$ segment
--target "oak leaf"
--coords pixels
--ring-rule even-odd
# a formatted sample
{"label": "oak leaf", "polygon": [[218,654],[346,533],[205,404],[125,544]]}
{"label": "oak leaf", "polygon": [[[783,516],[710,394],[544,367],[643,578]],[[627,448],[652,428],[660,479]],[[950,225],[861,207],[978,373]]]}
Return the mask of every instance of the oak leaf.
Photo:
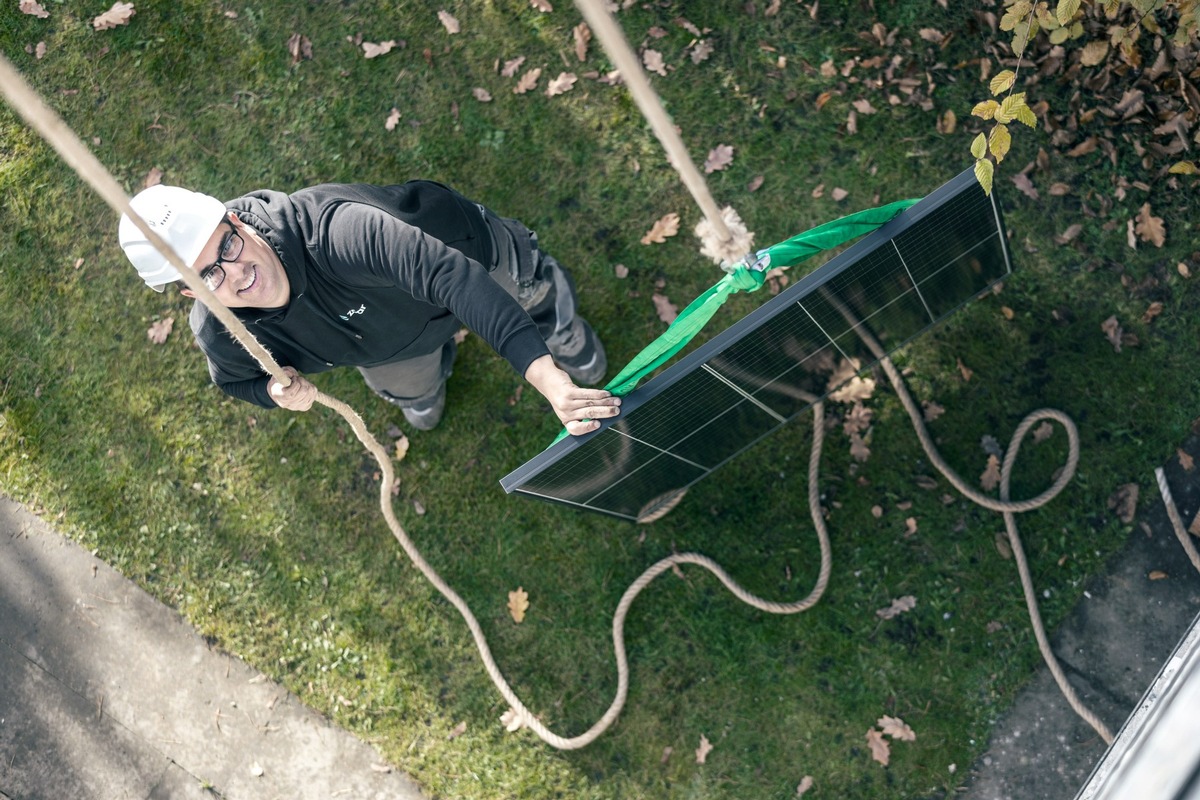
{"label": "oak leaf", "polygon": [[398,43],[394,40],[390,40],[378,43],[374,43],[365,41],[361,43],[365,58],[372,59],[385,54],[394,48]]}
{"label": "oak leaf", "polygon": [[542,68],[533,68],[524,73],[512,91],[516,94],[523,94],[535,88],[542,72]]}
{"label": "oak leaf", "polygon": [[34,16],[38,18],[48,18],[49,12],[45,10],[37,0],[20,0],[19,6],[19,10],[23,13]]}
{"label": "oak leaf", "polygon": [[704,172],[708,174],[726,169],[733,160],[734,149],[732,146],[721,144],[710,151],[704,164]]}
{"label": "oak leaf", "polygon": [[1129,524],[1133,522],[1135,516],[1139,492],[1139,488],[1136,482],[1120,486],[1107,500],[1107,507],[1115,512],[1122,523]]}
{"label": "oak leaf", "polygon": [[518,589],[508,593],[508,600],[507,607],[514,621],[518,624],[522,622],[529,607],[529,602],[527,593],[519,586]]}
{"label": "oak leaf", "polygon": [[915,741],[916,737],[914,731],[902,719],[889,716],[883,716],[877,721],[877,725],[882,729],[882,733],[897,740],[904,741]]}
{"label": "oak leaf", "polygon": [[546,91],[546,95],[552,97],[562,94],[570,90],[577,81],[577,77],[574,73],[562,72],[550,82]]}
{"label": "oak leaf", "polygon": [[519,57],[506,61],[500,73],[504,77],[511,77],[515,76],[519,69],[526,60],[526,56],[519,56]]}
{"label": "oak leaf", "polygon": [[1163,312],[1164,309],[1163,302],[1155,301],[1150,304],[1141,319],[1143,323],[1150,323],[1159,315]]}
{"label": "oak leaf", "polygon": [[694,64],[698,64],[708,59],[714,49],[710,42],[706,38],[698,41],[692,49],[690,58]]}
{"label": "oak leaf", "polygon": [[654,243],[664,243],[667,238],[675,236],[679,229],[680,218],[678,214],[672,212],[667,214],[655,221],[650,231],[645,234],[640,240],[642,244],[647,245]]}
{"label": "oak leaf", "polygon": [[642,60],[645,69],[665,77],[667,74],[662,54],[654,49],[648,49],[643,52]]}
{"label": "oak leaf", "polygon": [[866,739],[873,759],[885,767],[888,765],[890,756],[890,747],[887,741],[883,737],[883,733],[873,728],[866,733]]}
{"label": "oak leaf", "polygon": [[448,33],[452,35],[461,32],[461,26],[457,19],[446,10],[439,10],[437,15],[439,20],[442,24]]}
{"label": "oak leaf", "polygon": [[856,432],[850,434],[851,445],[850,451],[851,456],[857,461],[861,463],[867,461],[871,451],[860,434]]}
{"label": "oak leaf", "polygon": [[1101,328],[1109,342],[1111,343],[1117,353],[1121,353],[1121,347],[1123,336],[1123,331],[1115,315],[1105,320],[1101,325]]}
{"label": "oak leaf", "polygon": [[1177,449],[1177,455],[1180,465],[1185,472],[1191,472],[1194,467],[1194,460],[1192,456],[1182,449]]}
{"label": "oak leaf", "polygon": [[656,310],[657,317],[669,326],[678,317],[678,310],[676,306],[670,302],[666,296],[655,292],[651,298]]}
{"label": "oak leaf", "polygon": [[890,606],[876,611],[876,615],[881,619],[888,620],[914,608],[917,601],[915,596],[909,595],[893,599]]}
{"label": "oak leaf", "polygon": [[586,22],[581,22],[573,28],[573,37],[577,59],[581,62],[585,61],[587,56],[588,47],[592,37],[592,33],[590,28]]}
{"label": "oak leaf", "polygon": [[1001,479],[1000,460],[995,454],[989,455],[986,468],[980,477],[980,485],[984,490],[989,492],[995,489]]}
{"label": "oak leaf", "polygon": [[147,331],[147,335],[151,342],[158,344],[164,344],[172,331],[174,321],[174,317],[167,317],[153,323]]}
{"label": "oak leaf", "polygon": [[1136,219],[1135,232],[1142,241],[1149,242],[1161,248],[1165,241],[1165,230],[1163,218],[1152,216],[1149,203],[1145,203],[1140,209]]}
{"label": "oak leaf", "polygon": [[393,107],[386,120],[385,121],[385,129],[389,131],[393,130],[398,123],[401,117],[401,113],[398,108]]}
{"label": "oak leaf", "polygon": [[705,764],[708,755],[713,750],[713,746],[703,733],[700,738],[699,746],[695,752],[696,764]]}
{"label": "oak leaf", "polygon": [[110,9],[94,18],[92,22],[94,30],[104,30],[127,24],[131,17],[135,14],[134,3],[130,2],[116,2]]}
{"label": "oak leaf", "polygon": [[1034,443],[1039,443],[1049,438],[1053,432],[1053,426],[1047,421],[1043,421],[1032,433]]}
{"label": "oak leaf", "polygon": [[930,401],[923,402],[923,416],[926,422],[933,422],[943,414],[945,410],[940,404]]}

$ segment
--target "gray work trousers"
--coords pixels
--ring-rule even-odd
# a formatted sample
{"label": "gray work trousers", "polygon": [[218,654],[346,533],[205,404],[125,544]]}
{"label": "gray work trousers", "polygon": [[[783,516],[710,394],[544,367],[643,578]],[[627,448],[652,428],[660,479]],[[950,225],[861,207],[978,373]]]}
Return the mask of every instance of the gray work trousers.
{"label": "gray work trousers", "polygon": [[[576,315],[576,290],[570,274],[551,256],[538,248],[536,234],[517,221],[500,217],[480,206],[492,237],[494,263],[488,266],[491,277],[519,302],[537,326],[539,332],[551,349],[569,334]],[[457,349],[455,341],[451,338],[438,350],[426,355],[375,366],[358,368],[370,388],[386,400],[400,407],[418,406],[437,393],[441,385],[451,375]]]}

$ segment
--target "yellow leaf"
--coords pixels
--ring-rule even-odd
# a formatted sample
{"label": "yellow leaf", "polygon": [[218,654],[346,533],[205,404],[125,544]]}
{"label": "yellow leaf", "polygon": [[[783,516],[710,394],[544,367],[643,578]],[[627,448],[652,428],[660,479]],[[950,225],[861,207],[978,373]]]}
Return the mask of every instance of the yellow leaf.
{"label": "yellow leaf", "polygon": [[1055,45],[1062,44],[1070,38],[1070,29],[1059,27],[1050,32],[1049,38],[1050,43]]}
{"label": "yellow leaf", "polygon": [[1025,93],[1018,93],[1009,96],[1002,101],[999,109],[994,116],[995,120],[1000,123],[1007,123],[1013,120],[1021,108],[1027,107],[1024,97]]}
{"label": "yellow leaf", "polygon": [[1079,10],[1081,4],[1081,0],[1059,0],[1055,15],[1059,23],[1065,26],[1071,21]]}
{"label": "yellow leaf", "polygon": [[986,120],[992,119],[996,112],[1000,108],[1000,104],[996,100],[990,99],[976,104],[972,110],[971,114]]}
{"label": "yellow leaf", "polygon": [[971,147],[971,152],[974,157],[978,159],[983,157],[985,155],[987,146],[987,139],[985,134],[981,133],[973,140]]}
{"label": "yellow leaf", "polygon": [[1011,146],[1011,135],[1008,130],[1007,126],[998,123],[992,131],[989,137],[989,151],[996,160],[997,163],[1001,162],[1008,152]]}
{"label": "yellow leaf", "polygon": [[521,586],[518,589],[508,593],[508,608],[512,617],[516,623],[521,623],[529,606],[528,596]]}
{"label": "yellow leaf", "polygon": [[1037,126],[1037,119],[1032,109],[1026,105],[1022,105],[1017,111],[1015,116],[1016,120],[1032,128]]}
{"label": "yellow leaf", "polygon": [[1172,174],[1181,174],[1190,175],[1197,174],[1200,170],[1194,162],[1188,161],[1181,161],[1174,164],[1169,168],[1168,172]]}
{"label": "yellow leaf", "polygon": [[1016,75],[1014,71],[1010,70],[1005,70],[990,79],[989,87],[993,95],[998,95],[1006,91],[1012,87],[1015,81]]}
{"label": "yellow leaf", "polygon": [[[974,169],[975,175],[978,182],[983,189],[986,195],[990,195],[993,185],[994,166],[991,161],[984,159],[977,159]],[[981,139],[984,134],[980,134]]]}

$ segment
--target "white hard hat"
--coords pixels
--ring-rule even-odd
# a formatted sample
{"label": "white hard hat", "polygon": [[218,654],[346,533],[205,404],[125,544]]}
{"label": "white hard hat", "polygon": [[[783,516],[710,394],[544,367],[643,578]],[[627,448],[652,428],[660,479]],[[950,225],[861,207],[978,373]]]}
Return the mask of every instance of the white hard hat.
{"label": "white hard hat", "polygon": [[[159,184],[141,191],[131,201],[132,208],[151,228],[173,248],[184,263],[193,265],[219,224],[226,216],[227,210],[223,203],[211,196],[178,187]],[[123,214],[119,224],[119,243],[145,283],[155,291],[162,292],[166,285],[180,279],[180,273],[146,238],[127,215]]]}

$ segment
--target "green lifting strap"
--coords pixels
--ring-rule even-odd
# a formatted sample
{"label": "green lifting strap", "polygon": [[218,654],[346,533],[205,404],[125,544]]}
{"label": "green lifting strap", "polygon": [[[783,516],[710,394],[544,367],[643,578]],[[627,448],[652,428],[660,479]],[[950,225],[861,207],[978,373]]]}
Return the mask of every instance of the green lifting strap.
{"label": "green lifting strap", "polygon": [[[757,291],[764,283],[767,270],[771,268],[790,268],[817,254],[875,230],[918,201],[913,198],[854,213],[811,229],[756,253],[756,260],[752,267],[740,262],[722,279],[699,296],[681,312],[667,330],[630,361],[604,388],[616,396],[623,396],[633,391],[641,380],[675,355],[705,326],[730,295],[743,291]],[[568,435],[564,427],[551,445]]]}

